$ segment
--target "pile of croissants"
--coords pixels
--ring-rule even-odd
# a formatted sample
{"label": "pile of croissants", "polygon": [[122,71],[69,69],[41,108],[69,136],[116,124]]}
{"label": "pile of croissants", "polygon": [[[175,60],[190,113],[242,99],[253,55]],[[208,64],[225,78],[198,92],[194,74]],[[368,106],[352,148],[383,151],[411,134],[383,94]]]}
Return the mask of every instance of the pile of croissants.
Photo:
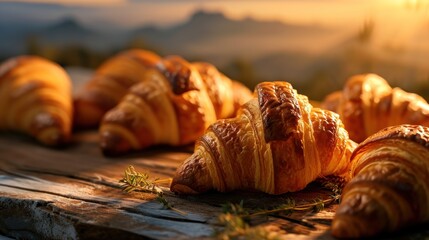
{"label": "pile of croissants", "polygon": [[76,96],[71,95],[72,82],[65,70],[55,63],[37,56],[18,56],[0,64],[0,130],[25,133],[45,146],[57,146],[69,143],[73,129],[98,128],[101,151],[107,155],[118,155],[162,144],[176,146],[195,143],[194,153],[178,168],[169,189],[177,194],[197,194],[212,190],[223,192],[238,190],[261,191],[272,195],[301,190],[318,177],[333,175],[343,177],[347,182],[332,224],[332,233],[334,237],[353,238],[367,237],[394,231],[429,220],[429,105],[422,97],[390,86],[384,79],[374,74],[356,75],[347,80],[343,90],[331,94],[317,107],[312,106],[308,98],[300,94],[287,81],[263,82],[257,85],[253,93],[241,83],[231,80],[209,63],[201,62],[189,62],[178,56],[161,57],[154,53],[139,49],[120,52],[103,63]]}

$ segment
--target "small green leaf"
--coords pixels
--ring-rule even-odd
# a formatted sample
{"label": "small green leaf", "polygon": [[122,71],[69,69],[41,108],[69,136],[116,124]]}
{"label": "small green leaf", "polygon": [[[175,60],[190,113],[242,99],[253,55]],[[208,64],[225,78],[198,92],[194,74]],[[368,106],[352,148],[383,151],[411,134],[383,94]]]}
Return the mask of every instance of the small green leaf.
{"label": "small green leaf", "polygon": [[157,181],[164,182],[170,182],[165,180],[160,180],[158,177],[154,180],[149,180],[149,175],[146,173],[137,172],[131,164],[124,172],[124,178],[118,181],[124,184],[121,186],[123,190],[128,193],[135,191],[140,191],[155,194],[157,195],[156,200],[162,204],[164,208],[169,209],[175,210],[181,214],[185,214],[178,210],[173,208],[173,207],[165,198],[163,194],[163,190],[158,186],[156,184]]}

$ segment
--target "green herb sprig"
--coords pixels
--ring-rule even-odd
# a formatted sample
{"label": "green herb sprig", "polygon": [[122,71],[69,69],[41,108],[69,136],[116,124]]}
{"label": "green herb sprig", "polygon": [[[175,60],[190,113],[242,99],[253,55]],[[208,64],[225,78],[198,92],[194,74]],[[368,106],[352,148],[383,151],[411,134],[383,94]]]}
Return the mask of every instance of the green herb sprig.
{"label": "green herb sprig", "polygon": [[142,172],[137,172],[134,167],[130,165],[124,172],[124,177],[118,182],[122,183],[122,190],[128,193],[135,191],[145,192],[147,193],[156,194],[156,200],[162,204],[164,208],[168,209],[173,210],[183,215],[186,215],[186,213],[175,208],[173,206],[164,196],[164,193],[159,184],[164,183],[170,183],[172,178],[162,179],[158,179],[150,180],[149,174]]}
{"label": "green herb sprig", "polygon": [[223,240],[237,239],[256,240],[266,239],[267,240],[274,240],[281,239],[279,232],[271,231],[265,227],[259,226],[251,227],[247,222],[243,220],[243,218],[233,214],[229,213],[225,213],[220,215],[219,214],[219,219],[220,223],[224,225],[225,227],[223,231],[218,233],[216,237]]}
{"label": "green herb sprig", "polygon": [[241,239],[243,238],[248,239],[249,236],[258,236],[258,239],[277,239],[281,236],[272,232],[267,232],[265,228],[258,226],[252,227],[248,224],[253,217],[264,215],[273,215],[281,213],[287,215],[299,211],[309,211],[318,212],[324,209],[328,205],[339,202],[342,187],[335,182],[326,180],[325,180],[320,183],[322,183],[322,187],[331,191],[332,193],[328,198],[324,199],[316,198],[311,203],[298,204],[291,198],[284,199],[282,204],[274,208],[258,210],[252,212],[244,207],[243,201],[237,204],[230,203],[223,206],[224,213],[218,216],[219,222],[225,226],[224,231],[218,234],[218,239]]}

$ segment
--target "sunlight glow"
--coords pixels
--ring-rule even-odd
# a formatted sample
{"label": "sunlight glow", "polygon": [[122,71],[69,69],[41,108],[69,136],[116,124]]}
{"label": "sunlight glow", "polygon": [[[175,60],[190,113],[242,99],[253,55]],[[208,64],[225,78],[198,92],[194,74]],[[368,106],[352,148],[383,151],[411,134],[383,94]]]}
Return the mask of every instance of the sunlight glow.
{"label": "sunlight glow", "polygon": [[386,4],[392,4],[398,6],[403,7],[407,9],[417,10],[426,9],[429,7],[429,0],[384,0],[383,2]]}

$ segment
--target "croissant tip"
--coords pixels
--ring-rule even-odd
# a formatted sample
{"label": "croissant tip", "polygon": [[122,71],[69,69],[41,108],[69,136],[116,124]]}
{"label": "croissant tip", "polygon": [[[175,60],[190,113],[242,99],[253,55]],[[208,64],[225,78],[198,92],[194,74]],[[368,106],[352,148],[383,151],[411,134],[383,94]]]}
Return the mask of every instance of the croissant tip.
{"label": "croissant tip", "polygon": [[113,157],[121,155],[130,151],[131,147],[127,141],[123,139],[121,135],[117,134],[113,134],[113,133],[109,131],[105,131],[101,130],[100,133],[100,137],[99,135],[100,140],[99,142],[102,153],[105,156]]}
{"label": "croissant tip", "polygon": [[123,150],[112,148],[107,147],[103,147],[103,145],[101,145],[101,153],[106,157],[116,157],[123,156],[126,152],[127,154],[128,150]]}
{"label": "croissant tip", "polygon": [[178,194],[190,195],[203,193],[208,191],[213,188],[212,183],[210,179],[206,164],[202,157],[198,154],[198,150],[197,152],[190,156],[177,170],[170,187],[170,190]]}
{"label": "croissant tip", "polygon": [[178,183],[177,184],[175,180],[174,179],[170,187],[170,189],[171,191],[177,194],[190,195],[195,195],[199,193],[193,189],[185,185]]}
{"label": "croissant tip", "polygon": [[361,217],[349,214],[337,214],[334,218],[332,223],[331,230],[331,235],[337,238],[346,239],[354,239],[366,237],[371,237],[375,236],[381,232],[382,227],[371,219]]}
{"label": "croissant tip", "polygon": [[190,174],[190,172],[182,172],[180,167],[178,171],[183,173],[180,174],[176,174],[174,177],[170,186],[170,190],[175,193],[177,194],[184,195],[193,195],[200,194],[209,190],[208,188],[209,184],[204,181],[206,179],[202,178],[189,178]]}
{"label": "croissant tip", "polygon": [[46,135],[44,135],[37,137],[36,137],[39,142],[45,146],[56,148],[54,147],[61,147],[66,145],[70,142],[71,138],[70,134],[62,133],[61,130],[57,129],[59,130],[48,131],[50,132]]}
{"label": "croissant tip", "polygon": [[334,219],[332,223],[331,232],[332,236],[333,236],[337,238],[355,238],[359,236],[351,230],[356,226],[351,225],[350,226],[351,222],[341,218],[339,219]]}

